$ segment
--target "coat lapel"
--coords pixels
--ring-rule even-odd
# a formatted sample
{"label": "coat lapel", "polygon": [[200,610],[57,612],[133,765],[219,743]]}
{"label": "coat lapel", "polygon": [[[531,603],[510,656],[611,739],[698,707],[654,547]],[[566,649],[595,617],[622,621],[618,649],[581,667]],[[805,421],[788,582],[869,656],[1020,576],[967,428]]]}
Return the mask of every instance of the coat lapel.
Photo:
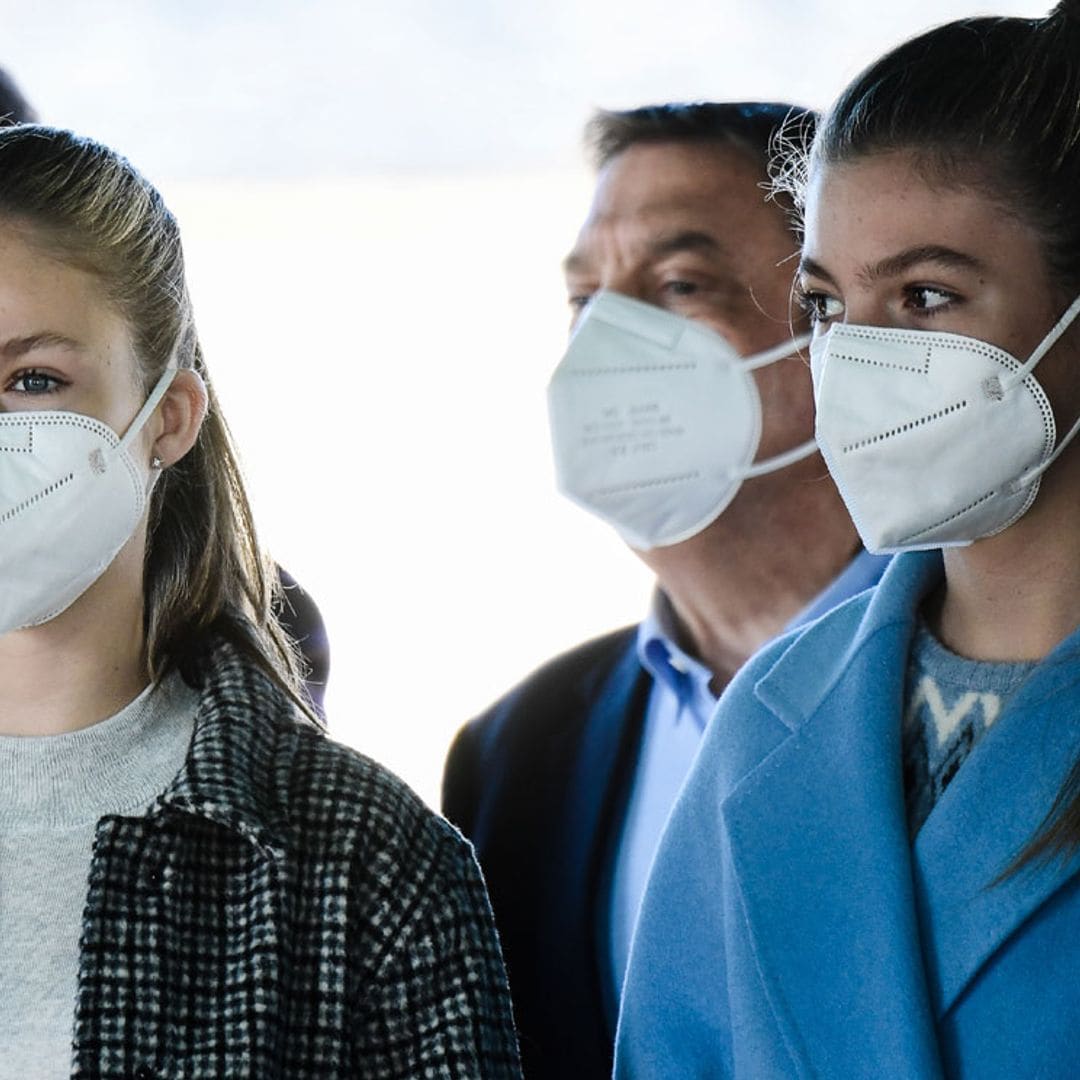
{"label": "coat lapel", "polygon": [[916,885],[928,979],[933,1006],[938,1017],[945,1014],[990,957],[1024,921],[1080,870],[1080,857],[1037,864],[994,884],[1039,828],[1050,808],[1047,793],[1058,791],[1080,749],[1080,679],[1075,660],[1080,634],[1074,634],[1035,670],[961,768],[920,831],[914,849]]}
{"label": "coat lapel", "polygon": [[[903,795],[899,721],[907,653],[913,625],[912,594],[919,595],[941,572],[935,558],[918,556],[895,561],[856,627],[857,608],[819,628],[811,646],[798,638],[756,688],[757,696],[791,732],[736,785],[720,809],[733,876],[757,970],[787,1047],[808,1075],[940,1076],[933,1020],[922,965]],[[732,996],[733,1025],[739,1026],[739,1002]]]}

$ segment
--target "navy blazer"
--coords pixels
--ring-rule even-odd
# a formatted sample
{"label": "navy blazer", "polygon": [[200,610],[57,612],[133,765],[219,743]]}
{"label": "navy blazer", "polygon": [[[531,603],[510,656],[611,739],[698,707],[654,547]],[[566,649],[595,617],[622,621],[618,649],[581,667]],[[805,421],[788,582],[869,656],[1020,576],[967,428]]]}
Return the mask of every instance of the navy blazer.
{"label": "navy blazer", "polygon": [[488,885],[510,981],[525,1073],[529,1080],[611,1078],[616,1003],[611,1000],[600,930],[606,921],[611,865],[637,759],[652,680],[636,656],[636,627],[627,627],[585,644],[547,663],[458,734],[447,759],[443,787],[443,813],[473,841]]}

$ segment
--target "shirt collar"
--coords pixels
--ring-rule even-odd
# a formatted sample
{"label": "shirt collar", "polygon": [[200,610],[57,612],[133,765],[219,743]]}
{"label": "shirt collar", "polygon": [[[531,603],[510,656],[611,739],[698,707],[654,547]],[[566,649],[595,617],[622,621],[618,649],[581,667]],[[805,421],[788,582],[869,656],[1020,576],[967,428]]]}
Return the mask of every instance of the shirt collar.
{"label": "shirt collar", "polygon": [[[678,645],[678,623],[672,604],[659,586],[653,593],[648,613],[638,628],[637,651],[639,662],[663,688],[674,695],[677,701],[677,721],[687,712],[703,729],[718,699],[709,688],[714,673]],[[843,571],[788,623],[786,629],[793,629],[816,619],[842,602],[877,583],[892,556],[874,555],[861,549]]]}
{"label": "shirt collar", "polygon": [[717,700],[709,686],[714,675],[707,667],[677,644],[678,629],[676,617],[670,601],[658,586],[654,591],[648,613],[638,628],[637,641],[637,655],[641,664],[663,688],[674,695],[678,702],[677,721],[687,712],[702,730]]}

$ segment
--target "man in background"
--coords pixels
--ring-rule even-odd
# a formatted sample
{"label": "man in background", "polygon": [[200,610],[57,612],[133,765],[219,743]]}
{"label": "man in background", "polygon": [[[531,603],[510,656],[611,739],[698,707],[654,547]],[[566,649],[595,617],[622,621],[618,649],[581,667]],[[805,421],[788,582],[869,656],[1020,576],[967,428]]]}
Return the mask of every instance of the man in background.
{"label": "man in background", "polygon": [[[637,550],[658,581],[646,620],[582,645],[545,665],[458,733],[444,774],[443,811],[473,841],[486,878],[504,948],[527,1078],[610,1077],[618,1001],[636,913],[660,832],[720,692],[748,656],[786,627],[811,618],[876,581],[883,563],[866,555],[819,455],[745,480],[725,509],[694,536]],[[788,356],[753,373],[762,408],[762,433],[755,461],[775,458],[813,437],[813,401],[809,369],[791,341],[790,294],[798,244],[785,206],[764,196],[769,145],[786,119],[812,126],[813,116],[787,105],[702,103],[597,113],[586,130],[598,174],[593,204],[564,268],[574,320],[597,291],[607,289],[697,322],[717,332],[744,358],[774,348]],[[696,913],[687,912],[688,934]]]}

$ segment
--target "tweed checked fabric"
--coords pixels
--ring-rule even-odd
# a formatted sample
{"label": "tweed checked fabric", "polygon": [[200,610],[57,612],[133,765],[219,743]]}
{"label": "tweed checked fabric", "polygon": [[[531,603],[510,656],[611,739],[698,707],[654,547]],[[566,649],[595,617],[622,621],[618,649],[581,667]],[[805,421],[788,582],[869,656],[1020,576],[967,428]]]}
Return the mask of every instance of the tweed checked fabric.
{"label": "tweed checked fabric", "polygon": [[175,781],[143,817],[105,817],[97,825],[83,928],[73,1050],[73,1077],[101,1080],[160,1077],[190,1080],[509,1077],[520,1076],[502,960],[483,883],[467,842],[389,773],[371,761],[332,742],[302,717],[264,675],[229,646],[219,643],[203,664],[201,697],[187,762]]}

